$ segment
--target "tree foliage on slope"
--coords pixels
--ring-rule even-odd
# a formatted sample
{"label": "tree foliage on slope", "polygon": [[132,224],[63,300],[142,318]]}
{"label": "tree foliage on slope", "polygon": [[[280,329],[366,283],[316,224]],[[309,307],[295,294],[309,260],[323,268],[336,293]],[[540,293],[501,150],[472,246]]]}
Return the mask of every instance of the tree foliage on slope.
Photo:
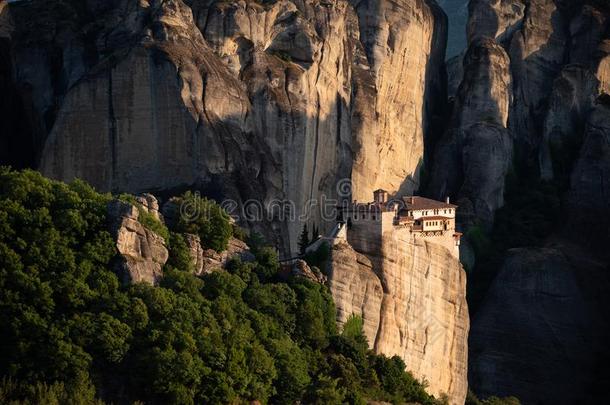
{"label": "tree foliage on slope", "polygon": [[365,403],[365,398],[396,402],[417,401],[423,404],[437,403],[407,371],[401,359],[376,356],[370,351],[358,320],[352,321],[340,335],[336,329],[334,304],[326,287],[303,279],[280,280],[277,258],[271,249],[256,248],[257,261],[246,263],[234,260],[227,270],[197,277],[189,272],[184,242],[176,232],[168,234],[173,257],[165,268],[163,281],[158,288],[143,284],[122,286],[109,265],[116,249],[107,231],[106,206],[111,196],[97,193],[79,180],[69,185],[49,180],[32,171],[18,172],[0,169],[0,365],[0,403],[28,403],[87,404],[99,402],[126,403],[141,401],[148,403],[238,403],[256,399],[264,403]]}

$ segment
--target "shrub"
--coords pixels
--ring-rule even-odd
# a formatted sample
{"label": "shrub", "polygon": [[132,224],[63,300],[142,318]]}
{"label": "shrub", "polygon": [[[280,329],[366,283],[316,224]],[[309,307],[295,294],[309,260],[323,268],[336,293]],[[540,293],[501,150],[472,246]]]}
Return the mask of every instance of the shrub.
{"label": "shrub", "polygon": [[327,242],[322,242],[316,251],[305,254],[304,260],[307,262],[310,267],[317,267],[321,269],[326,269],[326,263],[330,257],[330,246]]}
{"label": "shrub", "polygon": [[224,250],[228,247],[228,242],[233,233],[233,229],[229,220],[228,214],[218,205],[214,202],[202,197],[195,193],[188,191],[177,199],[177,203],[183,206],[187,206],[195,210],[193,216],[180,215],[175,228],[176,232],[197,234],[200,238],[203,246],[219,252]]}

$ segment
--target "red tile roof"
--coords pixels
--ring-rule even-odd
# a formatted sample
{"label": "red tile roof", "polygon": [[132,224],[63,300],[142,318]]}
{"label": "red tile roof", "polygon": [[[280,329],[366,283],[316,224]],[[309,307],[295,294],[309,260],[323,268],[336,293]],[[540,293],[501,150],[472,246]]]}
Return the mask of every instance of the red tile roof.
{"label": "red tile roof", "polygon": [[405,201],[406,209],[411,210],[441,209],[452,208],[457,208],[457,206],[455,205],[418,196],[412,196],[408,197],[403,197],[404,203]]}

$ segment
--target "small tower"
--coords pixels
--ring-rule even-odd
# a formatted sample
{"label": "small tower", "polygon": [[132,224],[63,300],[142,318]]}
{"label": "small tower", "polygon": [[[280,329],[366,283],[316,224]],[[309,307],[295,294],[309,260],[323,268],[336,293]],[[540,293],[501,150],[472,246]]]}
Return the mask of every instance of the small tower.
{"label": "small tower", "polygon": [[388,200],[388,192],[382,189],[378,189],[373,192],[374,196],[374,202],[381,205],[382,204],[386,204]]}

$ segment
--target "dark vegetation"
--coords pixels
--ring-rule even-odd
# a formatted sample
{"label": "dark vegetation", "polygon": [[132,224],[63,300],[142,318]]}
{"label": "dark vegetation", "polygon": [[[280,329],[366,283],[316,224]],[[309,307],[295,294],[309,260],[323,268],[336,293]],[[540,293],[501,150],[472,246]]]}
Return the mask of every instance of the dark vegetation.
{"label": "dark vegetation", "polygon": [[[217,251],[221,251],[226,249],[230,238],[233,234],[233,228],[229,221],[229,216],[222,208],[213,201],[194,193],[188,191],[181,196],[175,199],[175,201],[187,215],[179,215],[178,220],[175,226],[177,232],[190,233],[199,235],[202,245]],[[240,232],[237,236],[243,236]]]}
{"label": "dark vegetation", "polygon": [[493,396],[483,400],[480,400],[473,392],[469,390],[466,398],[465,405],[520,405],[520,401],[517,398],[513,397],[500,398]]}
{"label": "dark vegetation", "polygon": [[[186,244],[179,230],[196,231],[210,247],[221,248],[231,227],[225,214],[212,219],[220,209],[209,200],[211,217],[167,231],[171,253],[160,287],[141,284],[122,286],[109,265],[116,250],[107,229],[106,206],[112,196],[98,193],[80,180],[68,185],[46,179],[34,171],[15,172],[0,168],[0,403],[63,404],[124,403],[244,403],[253,399],[268,403],[364,404],[366,399],[427,404],[438,404],[406,370],[402,359],[374,355],[368,348],[360,318],[352,318],[339,334],[335,324],[335,307],[327,287],[299,278],[282,281],[277,277],[279,266],[274,250],[255,243],[256,262],[232,261],[227,269],[198,278],[192,274]],[[221,235],[205,233],[219,226]],[[150,223],[143,219],[151,227],[164,226],[157,221]]]}

